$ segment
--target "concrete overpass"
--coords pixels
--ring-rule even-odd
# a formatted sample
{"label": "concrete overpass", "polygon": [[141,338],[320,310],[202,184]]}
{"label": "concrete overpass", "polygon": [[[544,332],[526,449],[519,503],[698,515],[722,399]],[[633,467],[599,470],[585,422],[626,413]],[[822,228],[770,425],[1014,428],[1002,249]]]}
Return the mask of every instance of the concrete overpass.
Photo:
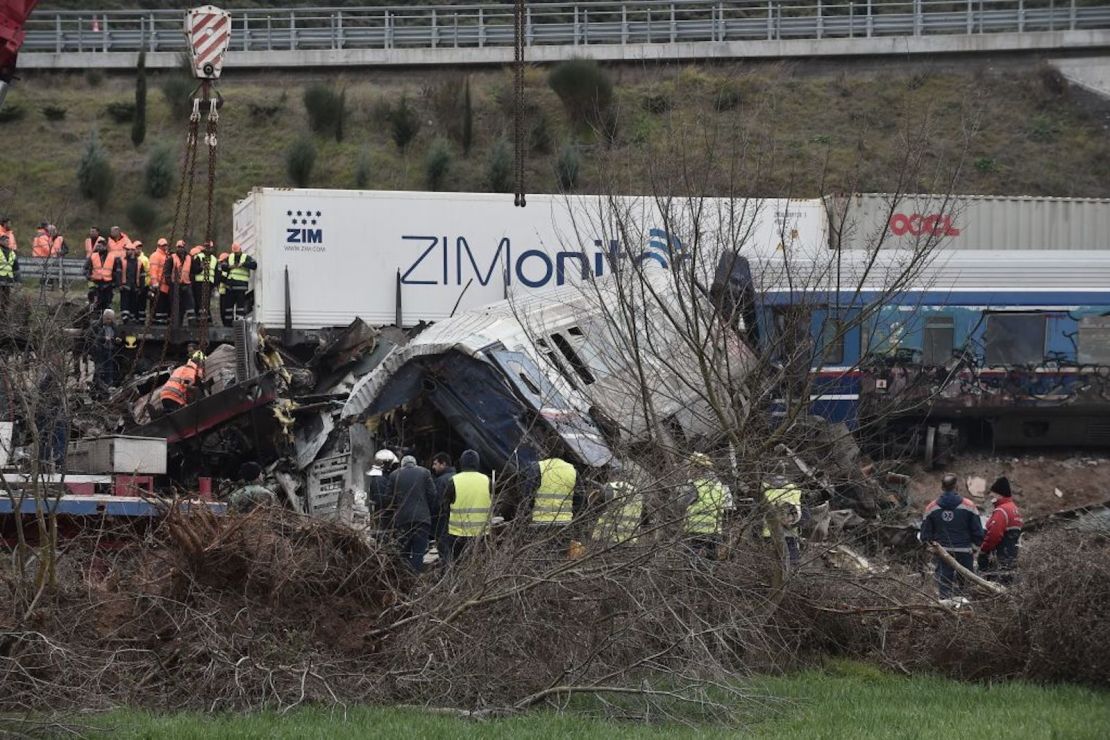
{"label": "concrete overpass", "polygon": [[[530,3],[525,25],[526,57],[531,62],[553,62],[577,55],[624,62],[708,59],[793,58],[881,55],[918,55],[1089,50],[1094,54],[1110,47],[1110,0],[805,0],[627,0],[623,2]],[[466,6],[407,6],[346,9],[294,8],[232,11],[233,29],[227,68],[290,68],[404,65],[498,65],[513,61],[512,6],[491,4]],[[139,50],[146,50],[148,68],[175,68],[185,47],[182,11],[87,11],[36,12],[29,21],[19,67],[28,70],[134,67]]]}

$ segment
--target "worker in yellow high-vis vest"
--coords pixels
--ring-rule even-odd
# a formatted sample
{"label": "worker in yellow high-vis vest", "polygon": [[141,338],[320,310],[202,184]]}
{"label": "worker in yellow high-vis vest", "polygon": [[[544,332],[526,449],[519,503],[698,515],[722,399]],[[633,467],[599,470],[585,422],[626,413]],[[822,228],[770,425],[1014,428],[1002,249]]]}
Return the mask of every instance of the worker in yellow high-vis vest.
{"label": "worker in yellow high-vis vest", "polygon": [[800,536],[798,528],[802,518],[802,491],[783,475],[777,474],[771,477],[770,482],[763,485],[763,494],[768,510],[764,520],[763,537],[768,541],[773,541],[775,527],[781,530],[783,551],[780,556],[786,568],[796,567],[800,560]]}
{"label": "worker in yellow high-vis vest", "polygon": [[467,449],[459,458],[459,472],[454,475],[444,488],[442,507],[447,510],[448,523],[447,534],[443,543],[437,542],[437,549],[446,563],[455,562],[482,537],[488,534],[492,515],[492,494],[490,478],[479,471],[480,459],[477,451]]}
{"label": "worker in yellow high-vis vest", "polygon": [[687,543],[693,552],[708,559],[717,559],[723,536],[724,514],[733,506],[731,492],[727,486],[721,482],[714,471],[712,460],[703,453],[693,453],[689,458],[691,474],[687,490],[687,507],[685,519],[685,531]]}
{"label": "worker in yellow high-vis vest", "polygon": [[602,496],[604,507],[595,524],[592,535],[594,542],[604,546],[635,544],[640,536],[644,513],[643,494],[629,481],[618,478],[610,481],[602,487]]}
{"label": "worker in yellow high-vis vest", "polygon": [[570,545],[572,537],[570,529],[577,506],[577,472],[572,464],[559,457],[548,457],[530,465],[526,472],[526,499],[531,502],[530,525],[539,533],[546,531],[554,548],[564,549]]}

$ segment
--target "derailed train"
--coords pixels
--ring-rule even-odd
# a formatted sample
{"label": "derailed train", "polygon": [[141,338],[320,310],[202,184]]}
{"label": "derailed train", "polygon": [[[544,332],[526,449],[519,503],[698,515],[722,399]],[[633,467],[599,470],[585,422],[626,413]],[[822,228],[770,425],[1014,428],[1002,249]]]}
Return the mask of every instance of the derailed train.
{"label": "derailed train", "polygon": [[[781,253],[722,258],[711,284],[702,286],[701,298],[729,296],[722,316],[736,316],[733,334],[706,332],[727,346],[714,359],[726,367],[718,380],[739,384],[761,360],[781,369],[792,353],[805,357],[805,385],[812,413],[856,429],[868,438],[889,438],[895,431],[915,434],[930,457],[957,434],[988,438],[998,446],[1110,445],[1110,251],[931,252],[862,250],[788,256]],[[423,403],[436,410],[422,428],[446,446],[452,434],[458,443],[476,447],[491,466],[530,456],[529,432],[538,421],[554,429],[583,464],[603,467],[614,455],[606,441],[607,420],[619,419],[625,432],[646,433],[646,419],[637,419],[637,403],[618,389],[638,387],[642,380],[624,360],[629,348],[598,313],[609,289],[572,287],[549,295],[499,303],[439,322],[393,353],[353,391],[343,412],[346,418],[378,417]],[[680,329],[655,333],[654,354],[677,358],[649,385],[659,429],[671,431],[677,440],[694,441],[712,434],[714,419],[695,370],[683,373],[681,355],[689,349]],[[646,278],[663,294],[676,284],[665,270]],[[645,314],[645,325],[666,325]]]}

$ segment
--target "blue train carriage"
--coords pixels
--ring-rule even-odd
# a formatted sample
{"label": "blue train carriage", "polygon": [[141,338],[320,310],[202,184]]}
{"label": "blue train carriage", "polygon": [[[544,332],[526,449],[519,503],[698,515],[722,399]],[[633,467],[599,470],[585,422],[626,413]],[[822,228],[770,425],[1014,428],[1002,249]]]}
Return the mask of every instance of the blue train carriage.
{"label": "blue train carriage", "polygon": [[938,250],[921,262],[911,253],[893,250],[874,258],[862,250],[825,253],[804,259],[770,259],[753,265],[760,339],[774,361],[808,367],[805,387],[813,413],[868,434],[894,435],[929,428],[998,446],[1110,446],[1110,251],[972,251]]}

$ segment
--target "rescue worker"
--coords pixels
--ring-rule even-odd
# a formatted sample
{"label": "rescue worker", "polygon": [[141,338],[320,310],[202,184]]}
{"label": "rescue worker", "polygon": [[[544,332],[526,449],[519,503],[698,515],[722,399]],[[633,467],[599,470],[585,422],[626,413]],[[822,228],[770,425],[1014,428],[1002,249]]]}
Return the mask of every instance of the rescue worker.
{"label": "rescue worker", "polygon": [[120,226],[111,226],[107,241],[108,243],[109,251],[114,254],[120,259],[131,241],[127,234],[121,231]]}
{"label": "rescue worker", "polygon": [[170,289],[168,268],[172,265],[168,249],[169,245],[168,240],[164,238],[159,238],[154,252],[150,257],[148,263],[148,279],[150,294],[150,304],[149,309],[152,314],[153,322],[157,324],[168,324],[170,305]]}
{"label": "rescue worker", "polygon": [[773,540],[775,528],[781,530],[784,550],[778,553],[787,570],[797,566],[800,560],[800,540],[798,526],[802,518],[802,491],[779,472],[772,476],[770,482],[763,485],[763,496],[769,511],[765,517],[762,535],[766,540]]}
{"label": "rescue worker", "polygon": [[8,239],[8,248],[17,252],[18,248],[16,236],[11,228],[11,223],[10,218],[3,216],[0,219],[0,236],[6,236]]}
{"label": "rescue worker", "polygon": [[378,527],[385,527],[389,525],[389,521],[386,515],[386,510],[388,503],[388,478],[398,461],[396,456],[390,449],[381,449],[375,453],[371,469],[366,474],[366,483],[365,487],[367,499],[366,504],[368,509],[373,508]]}
{"label": "rescue worker", "polygon": [[1020,547],[1020,539],[1023,526],[1023,519],[1014,501],[1009,479],[1003,476],[998,478],[992,485],[990,491],[993,510],[986,526],[985,534],[979,556],[979,571],[990,572],[993,579],[1002,583],[1009,583],[1012,579]]}
{"label": "rescue worker", "polygon": [[263,485],[263,469],[257,462],[249,461],[241,464],[237,475],[242,485],[230,494],[227,501],[229,510],[242,514],[248,513],[261,506],[274,506],[278,502],[274,493]]}
{"label": "rescue worker", "polygon": [[435,479],[436,496],[432,516],[432,526],[431,535],[435,540],[437,548],[441,553],[444,548],[447,535],[448,519],[446,507],[443,502],[444,494],[447,485],[456,473],[450,455],[445,452],[439,452],[433,458],[431,465],[431,471]]}
{"label": "rescue worker", "polygon": [[204,366],[205,356],[202,351],[194,351],[186,364],[175,369],[160,392],[160,398],[163,409],[166,413],[171,413],[185,406],[191,401],[190,394],[194,389],[199,387],[204,377]]}
{"label": "rescue worker", "polygon": [[14,248],[11,244],[13,238],[7,233],[2,233],[0,237],[0,318],[2,318],[10,303],[12,286],[17,283],[21,282],[20,269],[18,257]]}
{"label": "rescue worker", "polygon": [[189,252],[192,261],[191,272],[193,303],[198,317],[206,320],[210,319],[210,307],[212,295],[215,293],[218,276],[218,259],[214,252],[215,248],[214,243],[210,240],[203,244],[195,247]]}
{"label": "rescue worker", "polygon": [[100,312],[112,306],[114,289],[120,282],[120,264],[115,255],[110,252],[106,241],[102,238],[97,244],[93,254],[86,259],[85,268],[85,275],[89,283],[89,302],[95,306],[95,310]]}
{"label": "rescue worker", "polygon": [[94,226],[89,228],[89,236],[84,240],[84,245],[86,257],[90,256],[94,250],[96,244],[102,236],[98,228]]}
{"label": "rescue worker", "polygon": [[189,255],[187,246],[184,240],[178,240],[167,264],[170,268],[167,276],[169,280],[170,298],[170,314],[175,325],[190,321],[194,318],[193,297],[191,286],[192,259]]}
{"label": "rescue worker", "polygon": [[[927,546],[935,542],[945,549],[959,564],[970,570],[974,568],[974,551],[983,541],[984,533],[978,510],[972,501],[959,495],[956,491],[958,480],[954,474],[946,474],[942,479],[942,494],[927,505],[920,531],[920,540]],[[945,599],[957,594],[956,570],[939,556],[935,556],[935,573],[939,597]]]}
{"label": "rescue worker", "polygon": [[220,284],[220,307],[221,321],[224,326],[230,326],[236,319],[243,318],[248,311],[247,298],[251,271],[256,270],[258,266],[256,261],[250,256],[243,253],[240,243],[232,243],[230,253],[225,253],[219,256]]}
{"label": "rescue worker", "polygon": [[552,538],[552,544],[559,549],[567,549],[571,543],[570,529],[577,506],[577,472],[572,464],[558,457],[543,458],[528,467],[525,474],[526,500],[531,500],[531,526],[538,531],[546,531]]}
{"label": "rescue worker", "polygon": [[91,352],[91,357],[94,363],[93,396],[100,398],[104,397],[109,389],[115,386],[115,353],[116,345],[120,343],[115,324],[115,315],[113,309],[103,309],[100,322],[94,325],[90,342]]}
{"label": "rescue worker", "polygon": [[604,508],[593,529],[592,539],[603,546],[612,546],[624,544],[634,544],[638,539],[644,514],[643,496],[632,483],[618,477],[606,483],[602,488],[602,497]]}
{"label": "rescue worker", "polygon": [[141,322],[145,321],[145,309],[148,287],[148,266],[149,262],[141,250],[143,242],[136,240],[131,243],[125,251],[121,265],[120,296],[120,306],[121,318],[124,323]]}
{"label": "rescue worker", "polygon": [[48,223],[44,221],[39,224],[32,242],[32,256],[44,258],[51,256],[51,239],[47,231]]}
{"label": "rescue worker", "polygon": [[424,556],[428,549],[431,521],[431,511],[436,497],[434,480],[429,470],[417,464],[414,456],[406,455],[401,459],[400,467],[391,474],[388,480],[388,496],[393,513],[393,528],[398,540],[403,560],[416,574],[422,571]]}
{"label": "rescue worker", "polygon": [[706,454],[698,452],[690,455],[691,477],[688,483],[687,504],[684,527],[688,545],[697,556],[717,560],[722,539],[724,512],[732,506],[731,493],[714,473],[712,461]]}
{"label": "rescue worker", "polygon": [[459,459],[460,471],[453,476],[444,488],[444,504],[448,513],[448,531],[445,544],[440,553],[447,564],[457,562],[467,550],[472,548],[479,538],[488,533],[492,516],[492,495],[490,478],[479,471],[480,459],[476,450],[468,449],[463,452]]}

